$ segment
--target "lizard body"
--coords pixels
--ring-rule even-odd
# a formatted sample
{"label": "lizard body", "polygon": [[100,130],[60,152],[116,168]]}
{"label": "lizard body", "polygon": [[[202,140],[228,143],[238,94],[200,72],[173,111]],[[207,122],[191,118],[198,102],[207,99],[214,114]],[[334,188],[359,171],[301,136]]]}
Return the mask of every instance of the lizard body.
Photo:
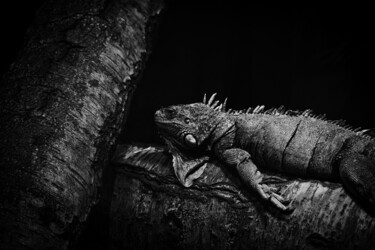
{"label": "lizard body", "polygon": [[194,180],[202,174],[209,157],[214,156],[228,166],[236,168],[242,180],[264,199],[269,201],[282,210],[290,209],[284,204],[286,200],[263,182],[258,167],[270,169],[302,177],[341,182],[352,195],[375,208],[375,140],[367,135],[364,130],[360,131],[345,127],[340,121],[329,121],[317,116],[312,115],[309,110],[303,112],[291,111],[286,111],[282,108],[265,110],[263,105],[246,111],[226,111],[226,101],[222,104],[214,100],[215,94],[207,102],[205,97],[202,103],[197,103],[172,106],[158,110],[155,114],[155,121],[159,131],[173,156],[173,165],[176,176],[183,185],[187,187],[191,186]]}

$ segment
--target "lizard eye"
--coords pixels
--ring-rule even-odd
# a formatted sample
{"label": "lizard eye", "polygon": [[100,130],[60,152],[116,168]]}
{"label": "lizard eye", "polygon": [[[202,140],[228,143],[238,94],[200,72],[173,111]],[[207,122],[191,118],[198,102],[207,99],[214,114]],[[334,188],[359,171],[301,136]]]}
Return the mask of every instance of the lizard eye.
{"label": "lizard eye", "polygon": [[192,134],[187,134],[185,137],[185,143],[190,146],[196,146],[197,144],[197,140],[195,138]]}
{"label": "lizard eye", "polygon": [[189,118],[185,118],[184,122],[187,124],[191,123],[190,122],[190,119]]}
{"label": "lizard eye", "polygon": [[164,108],[163,111],[165,115],[168,119],[173,119],[176,115],[176,111],[174,109],[167,107],[169,108]]}

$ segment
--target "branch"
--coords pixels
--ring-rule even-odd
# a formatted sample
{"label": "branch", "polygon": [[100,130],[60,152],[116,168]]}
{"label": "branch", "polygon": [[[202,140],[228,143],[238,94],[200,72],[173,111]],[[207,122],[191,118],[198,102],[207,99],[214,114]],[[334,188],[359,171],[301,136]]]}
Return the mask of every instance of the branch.
{"label": "branch", "polygon": [[0,165],[0,249],[64,249],[73,246],[76,238],[93,205],[98,201],[99,195],[98,189],[102,184],[102,174],[106,167],[111,149],[127,115],[127,109],[141,70],[150,51],[150,31],[161,8],[161,2],[149,0],[132,1],[112,0],[59,0],[47,1],[40,10],[32,27],[28,31],[24,47],[4,78],[0,87]]}
{"label": "branch", "polygon": [[[262,202],[244,187],[235,172],[227,169],[216,162],[209,164],[204,173],[191,188],[185,188],[180,185],[172,172],[171,157],[165,153],[163,147],[124,145],[117,148],[114,160],[117,172],[111,208],[111,240],[124,248],[147,248],[147,246],[191,248],[245,249],[250,247],[260,249],[312,249],[319,248],[370,249],[375,247],[375,219],[359,207],[346,193],[340,184],[297,179],[286,177],[286,181],[278,181],[272,185],[279,187],[282,195],[291,198],[295,210],[291,214],[286,214]],[[265,177],[270,181],[274,179],[270,174]]]}

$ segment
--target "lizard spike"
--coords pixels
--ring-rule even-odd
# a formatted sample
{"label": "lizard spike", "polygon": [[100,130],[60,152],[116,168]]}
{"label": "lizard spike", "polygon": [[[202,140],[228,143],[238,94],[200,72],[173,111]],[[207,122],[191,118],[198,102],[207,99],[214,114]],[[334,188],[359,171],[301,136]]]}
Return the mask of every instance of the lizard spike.
{"label": "lizard spike", "polygon": [[270,108],[270,109],[264,111],[263,113],[266,114],[274,115],[274,111],[275,109],[274,108]]}
{"label": "lizard spike", "polygon": [[219,101],[217,100],[210,106],[214,109],[219,105]]}
{"label": "lizard spike", "polygon": [[208,106],[212,106],[210,105],[212,104],[217,93],[214,93],[210,98],[207,104]]}
{"label": "lizard spike", "polygon": [[285,115],[294,116],[298,115],[298,112],[291,110],[286,110],[285,113]]}
{"label": "lizard spike", "polygon": [[341,119],[339,120],[335,120],[334,119],[333,124],[335,124],[339,126],[346,126],[345,120]]}
{"label": "lizard spike", "polygon": [[368,129],[364,129],[360,131],[361,135],[375,142],[375,128],[372,128]]}
{"label": "lizard spike", "polygon": [[265,107],[263,104],[261,107],[260,105],[260,108],[258,112],[258,113],[263,112],[263,111]]}
{"label": "lizard spike", "polygon": [[363,129],[360,127],[356,127],[358,128],[354,128],[353,131],[357,133]]}
{"label": "lizard spike", "polygon": [[222,105],[221,111],[224,112],[226,111],[227,99],[226,97]]}
{"label": "lizard spike", "polygon": [[284,115],[286,111],[285,107],[282,105],[276,110],[278,111],[279,115]]}
{"label": "lizard spike", "polygon": [[254,109],[253,113],[256,114],[257,114],[263,111],[265,107],[264,105],[260,105],[262,106],[258,106]]}
{"label": "lizard spike", "polygon": [[203,104],[206,104],[206,94],[205,92],[203,99]]}
{"label": "lizard spike", "polygon": [[358,131],[357,134],[362,135],[366,134],[369,130],[370,132],[370,129],[365,129]]}
{"label": "lizard spike", "polygon": [[227,113],[231,114],[233,110],[231,109],[229,109],[228,108]]}
{"label": "lizard spike", "polygon": [[250,106],[246,111],[247,114],[250,114],[252,110],[252,108]]}
{"label": "lizard spike", "polygon": [[258,106],[260,105],[256,106],[252,112],[255,114],[257,113],[260,106]]}
{"label": "lizard spike", "polygon": [[303,111],[301,115],[306,117],[310,115],[311,111],[312,110],[308,109],[304,111]]}
{"label": "lizard spike", "polygon": [[221,104],[219,105],[215,108],[215,110],[222,111],[222,106],[224,105]]}

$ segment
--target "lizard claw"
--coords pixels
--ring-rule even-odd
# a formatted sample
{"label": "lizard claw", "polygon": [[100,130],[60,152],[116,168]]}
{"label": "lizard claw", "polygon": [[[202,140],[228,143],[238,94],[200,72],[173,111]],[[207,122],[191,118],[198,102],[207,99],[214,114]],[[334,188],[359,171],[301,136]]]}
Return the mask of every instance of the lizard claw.
{"label": "lizard claw", "polygon": [[287,204],[286,205],[290,203],[292,201],[290,200],[292,199],[281,196],[279,193],[275,193],[279,191],[279,188],[274,187],[270,187],[264,184],[263,185],[262,185],[264,189],[265,185],[270,191],[268,192],[270,192],[270,196],[273,196],[274,197],[283,204]]}
{"label": "lizard claw", "polygon": [[290,206],[286,206],[279,200],[274,196],[271,196],[270,201],[271,203],[281,210],[285,212],[292,212],[294,209],[294,207]]}
{"label": "lizard claw", "polygon": [[275,192],[279,192],[280,188],[273,186],[269,186],[266,184],[261,184],[263,189],[264,189],[265,192],[270,193]]}
{"label": "lizard claw", "polygon": [[[290,199],[285,198],[279,194],[280,188],[273,186],[269,186],[266,184],[264,184],[264,180],[265,180],[264,176],[256,169],[252,172],[251,177],[253,181],[249,183],[252,188],[260,195],[262,199],[267,201],[271,203],[279,209],[286,212],[294,210],[289,206],[288,206],[290,202]],[[280,178],[276,177],[276,179],[280,181]]]}
{"label": "lizard claw", "polygon": [[292,211],[295,209],[290,206],[288,206],[291,201],[290,199],[284,197],[277,193],[279,189],[275,187],[271,187],[265,184],[259,184],[257,189],[263,199],[267,200],[277,207],[278,208],[283,211]]}
{"label": "lizard claw", "polygon": [[[231,165],[235,165],[239,175],[246,184],[257,193],[258,193],[263,200],[270,202],[279,209],[283,211],[290,211],[290,206],[284,205],[289,203],[289,201],[280,195],[277,187],[271,187],[264,183],[263,179],[263,175],[257,168],[255,164],[251,161],[250,156],[248,152],[238,148],[232,148],[224,151],[221,156],[227,164]],[[276,177],[272,177],[273,180],[278,179],[279,183],[282,178]]]}

